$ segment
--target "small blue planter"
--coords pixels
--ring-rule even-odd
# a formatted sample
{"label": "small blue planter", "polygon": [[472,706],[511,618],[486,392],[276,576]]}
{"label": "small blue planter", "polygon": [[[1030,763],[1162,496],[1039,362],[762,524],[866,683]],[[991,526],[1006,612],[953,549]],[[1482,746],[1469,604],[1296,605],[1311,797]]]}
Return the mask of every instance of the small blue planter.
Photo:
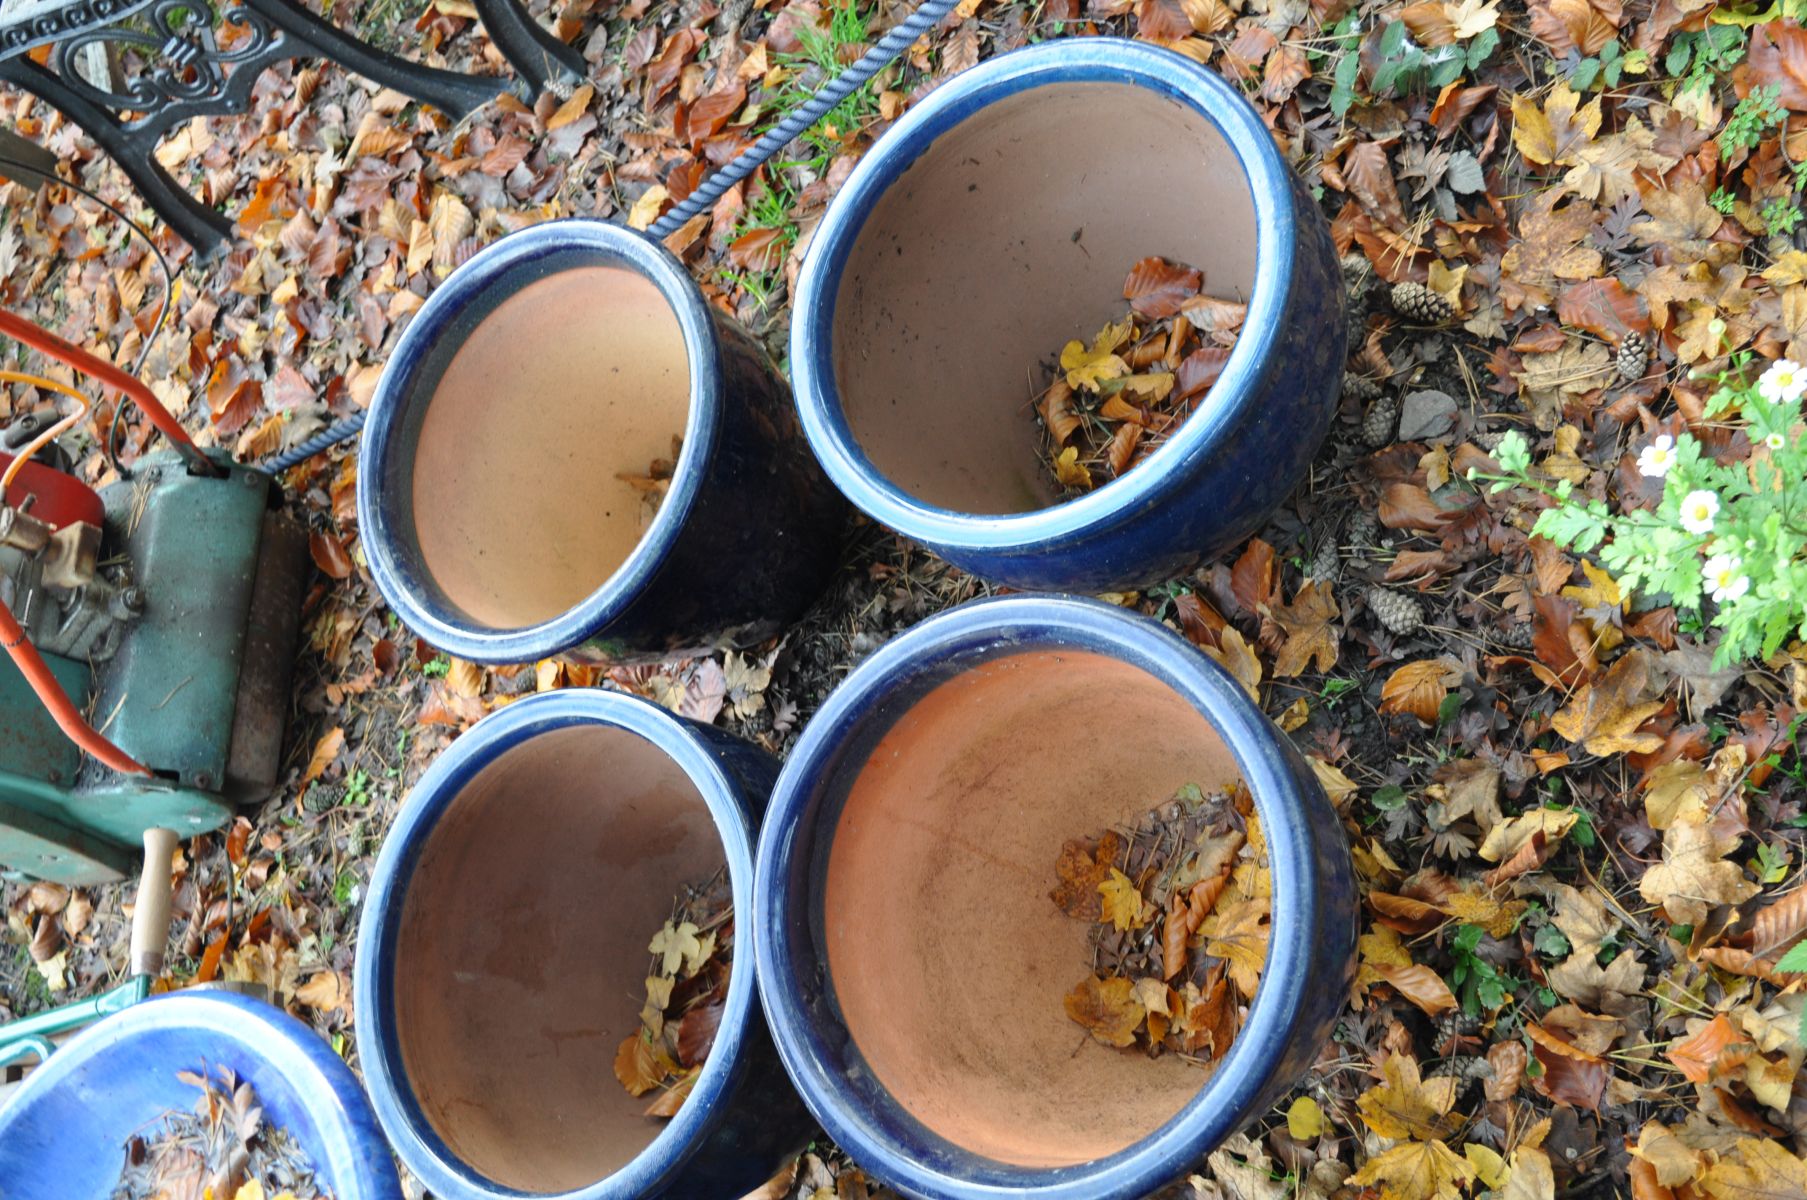
{"label": "small blue planter", "polygon": [[[1356,895],[1349,852],[1338,818],[1302,757],[1225,672],[1157,623],[1087,599],[1007,596],[968,604],[916,626],[861,663],[810,722],[781,774],[759,845],[756,904],[761,993],[785,1064],[814,1116],[859,1165],[906,1195],[935,1200],[1105,1200],[1140,1197],[1179,1177],[1233,1132],[1265,1113],[1311,1067],[1347,997],[1354,964]],[[903,1105],[850,1024],[831,957],[840,925],[887,946],[888,916],[827,910],[836,844],[848,822],[896,866],[893,876],[872,883],[898,912],[910,913],[962,883],[948,870],[918,891],[904,842],[914,826],[935,826],[929,860],[966,861],[983,891],[974,930],[1019,899],[1045,906],[1059,836],[1026,862],[1005,843],[1043,808],[1060,803],[1061,788],[1032,791],[1024,804],[1012,793],[1016,757],[1063,753],[1057,733],[1036,747],[1012,743],[1035,736],[1034,721],[1060,721],[1054,710],[1014,711],[1016,687],[1030,688],[1033,675],[1010,665],[1028,654],[1053,660],[1056,672],[1101,658],[1119,678],[1130,667],[1208,720],[1252,793],[1268,846],[1273,892],[1272,928],[1265,967],[1245,1025],[1212,1074],[1182,1088],[1176,1115],[1116,1153],[1041,1167],[974,1152],[956,1141],[991,1113],[943,1114],[944,1137]],[[996,1031],[1046,1019],[1060,1025],[1051,1058],[1124,1053],[1090,1045],[1061,1013],[1061,997],[1082,970],[1077,951],[1070,975],[1041,963],[996,1017]],[[939,935],[925,925],[911,926],[895,962],[867,958],[847,968],[868,973],[857,985],[881,999],[868,1018],[881,1039],[910,1018],[922,963],[908,956]],[[946,1071],[917,1093],[937,1105],[946,1088],[1015,1060],[1001,1053],[989,1026],[973,1045],[956,1021],[931,1005],[931,1030],[959,1047]],[[1036,951],[1035,936],[1015,940],[1006,954],[976,942],[954,953],[956,992]],[[1002,839],[984,840],[942,818],[977,804],[1002,804]],[[896,821],[885,823],[850,801],[871,778],[894,780]],[[1116,771],[1079,762],[1059,764],[1071,791],[1109,790]],[[914,728],[918,753],[948,755],[944,773],[916,774],[894,732]],[[1057,1094],[1055,1104],[1109,1113],[1116,1098],[1106,1090]],[[1120,728],[1134,719],[1111,699],[1128,693],[1100,692],[1093,720]],[[959,745],[963,730],[989,725],[993,742]],[[936,808],[948,779],[958,780],[953,809]],[[1019,671],[1002,684],[979,681],[1002,669]],[[1124,1070],[1153,1072],[1158,1064],[1136,1058]],[[1171,757],[1191,749],[1168,738]],[[1136,761],[1162,757],[1139,746]]]}
{"label": "small blue planter", "polygon": [[180,993],[149,1000],[97,1023],[56,1051],[0,1110],[0,1197],[40,1200],[87,1200],[110,1195],[120,1176],[126,1143],[172,1110],[191,1111],[200,1094],[176,1076],[178,1071],[226,1068],[254,1087],[268,1121],[286,1130],[310,1159],[319,1181],[338,1200],[400,1200],[402,1194],[394,1164],[366,1098],[348,1067],[315,1032],[269,1004],[226,993]]}
{"label": "small blue planter", "polygon": [[[369,412],[359,460],[358,505],[363,544],[377,588],[406,624],[434,647],[476,662],[513,663],[563,655],[600,661],[655,659],[698,648],[759,640],[798,614],[814,599],[837,557],[846,507],[807,450],[787,390],[752,339],[706,302],[683,268],[660,244],[625,227],[573,218],[541,224],[502,238],[454,271],[414,317],[386,365]],[[416,511],[415,459],[435,396],[455,358],[489,316],[526,289],[564,273],[589,267],[631,273],[653,284],[600,328],[578,325],[585,297],[548,312],[529,330],[551,341],[523,343],[515,367],[524,371],[543,356],[559,357],[561,320],[572,325],[565,346],[605,342],[617,326],[626,342],[613,371],[630,369],[648,311],[668,306],[680,335],[689,389],[688,416],[651,441],[660,457],[669,453],[669,434],[682,433],[683,447],[662,506],[622,561],[589,563],[595,590],[522,623],[466,611],[429,571],[420,535],[429,514]],[[648,457],[616,460],[607,429],[580,440],[525,415],[508,417],[522,398],[508,390],[508,363],[491,363],[498,425],[472,431],[461,451],[459,490],[489,486],[491,505],[519,519],[509,537],[531,538],[546,525],[547,505],[564,506],[573,480],[646,473]],[[565,382],[603,405],[620,386],[605,376]],[[542,572],[517,564],[500,572],[529,579]],[[578,511],[577,517],[603,522],[605,513]],[[477,546],[494,560],[498,547]],[[624,516],[616,502],[606,517]]]}
{"label": "small blue planter", "polygon": [[[1343,289],[1327,224],[1254,110],[1212,70],[1147,43],[1088,37],[1053,42],[995,57],[940,86],[876,142],[832,201],[809,247],[797,289],[791,347],[793,381],[807,437],[836,485],[863,511],[975,574],[1016,588],[1087,592],[1147,585],[1189,569],[1251,534],[1302,479],[1334,413],[1345,355]],[[1072,500],[1057,503],[1036,448],[1025,375],[1069,338],[1087,339],[1126,310],[1120,290],[1131,263],[1151,254],[1205,268],[1207,292],[1239,294],[1249,307],[1240,340],[1201,408],[1155,452],[1121,478]]]}
{"label": "small blue planter", "polygon": [[[738,914],[752,913],[753,848],[758,818],[777,768],[773,758],[739,740],[630,696],[598,691],[562,691],[531,696],[483,719],[435,761],[408,796],[375,867],[360,934],[355,982],[360,1060],[377,1114],[401,1161],[442,1200],[500,1200],[532,1192],[572,1200],[733,1200],[761,1184],[809,1136],[810,1120],[783,1072],[756,1000],[756,924],[737,919],[731,977],[714,1046],[683,1107],[664,1123],[639,1115],[653,1095],[631,1102],[610,1070],[618,1041],[637,1026],[646,945],[685,879],[653,872],[658,916],[624,917],[615,884],[683,840],[670,798],[688,791],[720,845]],[[427,1010],[407,997],[481,989],[499,1002],[410,1056],[408,1023]],[[633,1143],[618,1167],[581,1177],[582,1165],[538,1174],[549,1158],[591,1159],[596,1145]],[[441,917],[453,923],[442,954],[411,952],[412,923]],[[433,909],[435,861],[469,916]],[[434,858],[446,843],[470,862]],[[436,1054],[454,1066],[451,1076],[429,1061]],[[618,943],[598,953],[592,934]],[[416,892],[428,908],[409,908]]]}

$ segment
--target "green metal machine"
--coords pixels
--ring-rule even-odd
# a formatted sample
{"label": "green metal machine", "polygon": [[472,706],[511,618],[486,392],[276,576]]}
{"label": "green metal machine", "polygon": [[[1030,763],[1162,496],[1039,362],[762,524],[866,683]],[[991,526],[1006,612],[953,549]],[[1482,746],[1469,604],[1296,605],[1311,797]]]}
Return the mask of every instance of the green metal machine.
{"label": "green metal machine", "polygon": [[48,582],[41,558],[0,541],[0,591],[68,696],[86,709],[92,727],[152,772],[149,776],[121,774],[84,755],[67,736],[13,661],[0,657],[0,870],[76,885],[120,878],[134,871],[144,830],[162,826],[185,838],[229,822],[237,805],[267,796],[277,774],[307,559],[304,530],[278,508],[279,493],[268,475],[217,459],[218,474],[202,475],[173,453],[141,460],[132,477],[98,493],[104,513],[92,573],[70,587]]}

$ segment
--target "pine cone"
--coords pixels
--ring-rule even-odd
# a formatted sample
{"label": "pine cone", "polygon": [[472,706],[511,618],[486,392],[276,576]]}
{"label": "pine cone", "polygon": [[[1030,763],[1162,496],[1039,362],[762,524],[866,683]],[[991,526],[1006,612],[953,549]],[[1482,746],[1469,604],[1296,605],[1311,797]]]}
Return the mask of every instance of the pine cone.
{"label": "pine cone", "polygon": [[1333,582],[1339,577],[1341,568],[1341,560],[1334,530],[1328,530],[1307,566],[1306,573],[1308,578],[1326,582]]}
{"label": "pine cone", "polygon": [[1375,585],[1368,588],[1365,595],[1367,605],[1382,626],[1396,635],[1407,635],[1423,626],[1423,612],[1419,601],[1409,594]]}
{"label": "pine cone", "polygon": [[1616,355],[1616,369],[1621,379],[1628,383],[1642,379],[1649,366],[1650,347],[1646,339],[1636,331],[1629,331],[1622,339]]}
{"label": "pine cone", "polygon": [[1391,291],[1392,305],[1399,313],[1422,324],[1435,325],[1450,321],[1455,315],[1455,309],[1444,297],[1422,284],[1411,282],[1403,282],[1393,285]]}
{"label": "pine cone", "polygon": [[1361,424],[1361,431],[1364,442],[1370,447],[1378,449],[1390,444],[1400,415],[1400,403],[1397,396],[1387,394],[1377,398],[1369,405]]}
{"label": "pine cone", "polygon": [[1344,533],[1346,543],[1355,548],[1365,548],[1372,543],[1380,528],[1378,518],[1375,513],[1365,509],[1357,509],[1350,518]]}
{"label": "pine cone", "polygon": [[1532,648],[1534,638],[1534,628],[1530,623],[1523,621],[1515,621],[1494,632],[1494,640],[1510,649],[1524,650]]}
{"label": "pine cone", "polygon": [[1472,442],[1491,453],[1506,437],[1506,431],[1483,431],[1472,434]]}
{"label": "pine cone", "polygon": [[1339,257],[1339,263],[1345,292],[1353,300],[1359,301],[1376,278],[1373,267],[1365,255],[1352,251]]}
{"label": "pine cone", "polygon": [[1344,376],[1342,393],[1346,398],[1365,403],[1379,397],[1382,389],[1374,380],[1364,375],[1349,373]]}

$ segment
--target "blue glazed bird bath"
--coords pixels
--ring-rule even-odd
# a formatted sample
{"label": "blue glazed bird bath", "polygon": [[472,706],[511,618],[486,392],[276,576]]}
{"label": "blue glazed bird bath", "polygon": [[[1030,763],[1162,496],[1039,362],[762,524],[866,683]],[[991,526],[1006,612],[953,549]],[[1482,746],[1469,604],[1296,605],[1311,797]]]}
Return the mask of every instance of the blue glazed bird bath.
{"label": "blue glazed bird bath", "polygon": [[31,1074],[0,1112],[0,1196],[7,1200],[92,1200],[109,1195],[119,1178],[128,1139],[151,1128],[170,1110],[192,1110],[199,1093],[178,1078],[176,1072],[225,1067],[254,1088],[268,1120],[286,1130],[310,1159],[319,1182],[338,1200],[402,1200],[394,1163],[367,1099],[348,1067],[317,1034],[297,1020],[263,1002],[236,995],[179,993],[150,999],[95,1024],[67,1043]]}
{"label": "blue glazed bird bath", "polygon": [[[624,694],[576,690],[536,694],[487,716],[440,755],[408,795],[376,865],[361,927],[355,980],[360,1058],[375,1110],[401,1161],[441,1200],[500,1200],[529,1193],[573,1200],[734,1200],[762,1184],[808,1138],[809,1120],[779,1063],[756,999],[755,926],[750,922],[754,839],[777,763],[751,745]],[[652,1096],[629,1097],[612,1070],[619,1044],[639,1030],[649,940],[670,915],[677,889],[726,867],[736,915],[731,978],[714,1044],[682,1107],[667,1121],[644,1115]]]}
{"label": "blue glazed bird bath", "polygon": [[415,315],[385,367],[366,424],[357,474],[359,518],[371,574],[386,601],[410,628],[440,650],[478,662],[513,663],[563,656],[614,663],[763,638],[809,605],[836,562],[846,507],[807,449],[790,396],[761,349],[731,321],[711,308],[676,258],[647,236],[606,222],[572,219],[544,223],[504,237],[455,270]]}
{"label": "blue glazed bird bath", "polygon": [[[1355,960],[1356,892],[1342,825],[1306,762],[1228,674],[1160,624],[1090,599],[1014,595],[965,605],[915,626],[860,664],[810,721],[779,778],[760,840],[755,898],[761,992],[783,1061],[813,1115],[862,1168],[907,1195],[932,1200],[1132,1200],[1173,1181],[1294,1086],[1315,1060],[1347,998]],[[1067,1017],[1062,1000],[1087,969],[1086,928],[1048,898],[1063,843],[1129,824],[1189,782],[1213,789],[1240,778],[1253,794],[1272,869],[1272,918],[1265,965],[1243,1029],[1213,1070],[1098,1044]]]}
{"label": "blue glazed bird bath", "polygon": [[[834,483],[863,511],[973,573],[1016,588],[1090,592],[1147,585],[1193,567],[1249,535],[1303,478],[1337,405],[1346,339],[1342,287],[1327,223],[1253,108],[1212,70],[1147,43],[1092,37],[1060,40],[996,57],[945,82],[878,139],[831,202],[807,252],[797,288],[791,346],[793,381],[806,435]],[[1061,501],[1039,456],[1028,375],[1068,338],[1087,339],[1126,311],[1121,289],[1131,264],[1155,254],[1203,269],[1207,293],[1248,304],[1247,319],[1224,371],[1198,410],[1144,462],[1092,492]]]}

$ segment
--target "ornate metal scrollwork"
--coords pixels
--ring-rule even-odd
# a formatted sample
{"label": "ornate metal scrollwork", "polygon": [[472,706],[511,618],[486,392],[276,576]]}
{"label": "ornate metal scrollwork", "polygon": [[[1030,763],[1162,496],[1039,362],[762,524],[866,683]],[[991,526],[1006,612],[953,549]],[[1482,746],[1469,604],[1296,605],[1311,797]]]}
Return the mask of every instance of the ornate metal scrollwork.
{"label": "ornate metal scrollwork", "polygon": [[77,2],[26,6],[23,10],[7,14],[0,28],[0,59],[11,57],[40,45],[56,41],[83,29],[98,28],[123,17],[146,4],[146,0],[77,0]]}
{"label": "ornate metal scrollwork", "polygon": [[[141,16],[148,30],[125,26],[85,29],[58,43],[54,53],[56,69],[65,85],[97,104],[113,109],[160,115],[160,124],[167,124],[173,109],[216,111],[234,107],[228,68],[274,61],[282,35],[264,16],[236,3],[218,16],[208,0],[154,0]],[[85,48],[98,43],[136,50],[147,63],[128,78],[121,92],[100,86],[84,77],[74,64]],[[244,31],[222,50],[215,36],[216,25]],[[83,0],[97,4],[107,0]]]}

